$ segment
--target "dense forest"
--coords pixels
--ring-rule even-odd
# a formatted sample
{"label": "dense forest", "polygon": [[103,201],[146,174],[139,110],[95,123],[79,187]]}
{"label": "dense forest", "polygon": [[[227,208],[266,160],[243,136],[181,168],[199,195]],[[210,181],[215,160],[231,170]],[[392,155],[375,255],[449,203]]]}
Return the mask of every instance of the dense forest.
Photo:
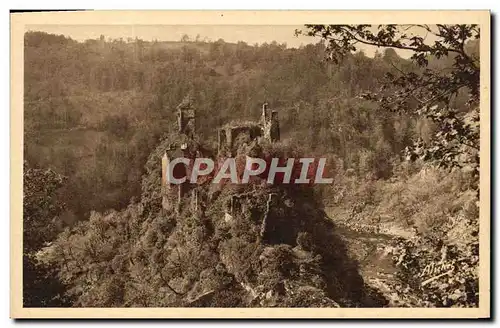
{"label": "dense forest", "polygon": [[[437,28],[443,43],[426,48],[419,38],[412,40],[416,56],[402,59],[395,50],[400,47],[390,26],[375,35],[361,25],[355,29],[316,25],[303,28],[306,34],[323,36],[323,41],[293,49],[276,42],[259,45],[239,43],[190,41],[166,42],[132,39],[75,41],[68,37],[33,31],[25,33],[24,69],[24,306],[478,306],[477,264],[478,260],[478,82],[473,79],[479,71],[479,32],[471,26]],[[296,152],[312,157],[327,157],[334,184],[308,187],[300,192],[263,187],[254,191],[254,207],[259,214],[270,190],[295,206],[279,208],[288,222],[275,224],[278,236],[259,243],[252,233],[252,218],[241,218],[240,225],[229,228],[217,221],[223,217],[224,195],[239,192],[229,187],[218,192],[201,220],[194,212],[175,213],[163,210],[158,204],[161,154],[176,131],[176,108],[184,100],[197,109],[197,141],[202,148],[217,149],[217,129],[230,121],[258,120],[264,101],[278,112],[281,132],[280,148],[263,151]],[[344,238],[341,227],[367,235],[378,234],[389,236],[380,252],[388,254],[398,271],[387,282],[363,274],[361,256],[370,246]],[[421,286],[415,278],[431,260],[452,259],[457,271],[451,278]],[[380,46],[373,58],[334,37],[352,40],[359,38]],[[434,97],[431,90],[450,90]],[[432,98],[422,111],[420,101]],[[399,294],[396,302],[386,295]],[[408,92],[422,92],[412,99]],[[457,46],[463,53],[448,51]]]}

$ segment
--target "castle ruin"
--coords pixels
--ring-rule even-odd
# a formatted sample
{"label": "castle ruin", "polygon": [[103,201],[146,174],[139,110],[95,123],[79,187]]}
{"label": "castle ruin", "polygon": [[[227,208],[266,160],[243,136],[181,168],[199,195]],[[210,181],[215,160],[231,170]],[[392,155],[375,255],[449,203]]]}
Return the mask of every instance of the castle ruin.
{"label": "castle ruin", "polygon": [[[176,211],[180,211],[183,198],[189,192],[191,195],[191,206],[196,212],[199,207],[198,202],[199,196],[195,187],[190,189],[186,183],[175,185],[170,182],[167,172],[168,165],[172,159],[180,157],[193,158],[203,155],[196,150],[196,155],[192,153],[193,149],[189,149],[188,142],[193,140],[196,132],[196,112],[191,103],[190,98],[186,97],[183,101],[177,108],[177,122],[179,135],[183,137],[186,141],[179,144],[170,144],[162,158],[162,207],[169,210],[175,203]],[[232,123],[218,129],[218,156],[227,157],[235,157],[239,149],[245,145],[258,144],[262,139],[272,143],[280,141],[280,132],[277,111],[269,109],[268,103],[264,103],[262,107],[261,117],[258,123],[256,122]],[[188,175],[188,173],[184,165],[177,165],[173,175],[178,178]]]}

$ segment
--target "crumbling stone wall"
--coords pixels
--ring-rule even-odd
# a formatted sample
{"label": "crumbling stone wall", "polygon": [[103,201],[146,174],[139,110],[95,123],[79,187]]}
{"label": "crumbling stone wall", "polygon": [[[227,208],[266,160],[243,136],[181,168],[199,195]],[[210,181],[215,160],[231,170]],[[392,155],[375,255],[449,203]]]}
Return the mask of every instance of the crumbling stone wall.
{"label": "crumbling stone wall", "polygon": [[218,150],[219,156],[235,156],[238,149],[245,143],[249,144],[250,142],[255,141],[262,137],[270,142],[276,142],[280,140],[280,132],[278,115],[277,111],[270,109],[267,103],[263,103],[261,117],[259,123],[248,122],[246,123],[236,123],[220,128],[218,132]]}
{"label": "crumbling stone wall", "polygon": [[237,150],[245,143],[249,143],[253,141],[262,136],[262,129],[258,125],[249,123],[250,124],[244,124],[231,126],[227,126],[219,129],[218,134],[218,152],[220,156],[224,156],[233,157],[237,154]]}

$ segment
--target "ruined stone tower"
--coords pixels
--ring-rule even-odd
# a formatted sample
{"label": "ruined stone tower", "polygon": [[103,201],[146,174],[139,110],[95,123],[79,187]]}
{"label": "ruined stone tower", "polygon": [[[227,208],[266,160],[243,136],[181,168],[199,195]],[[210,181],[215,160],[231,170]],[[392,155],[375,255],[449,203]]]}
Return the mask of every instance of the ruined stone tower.
{"label": "ruined stone tower", "polygon": [[[162,207],[165,209],[172,208],[172,206],[176,206],[177,212],[181,203],[182,197],[184,196],[185,188],[184,184],[172,184],[169,177],[168,172],[168,166],[172,160],[176,158],[185,156],[184,152],[185,148],[174,145],[170,145],[168,149],[165,152],[162,158]],[[176,165],[175,169],[173,173],[174,177],[179,178],[186,174],[185,167],[182,165]]]}
{"label": "ruined stone tower", "polygon": [[277,111],[270,109],[267,102],[263,104],[262,108],[261,121],[260,121],[263,131],[263,137],[271,142],[276,142],[280,140],[280,135],[278,115]]}
{"label": "ruined stone tower", "polygon": [[187,96],[177,107],[178,133],[184,134],[190,138],[193,138],[196,132],[195,126],[196,124],[196,111],[192,104],[191,97]]}
{"label": "ruined stone tower", "polygon": [[[162,206],[165,210],[175,205],[178,212],[187,188],[185,184],[180,184],[174,185],[169,180],[167,169],[170,162],[174,159],[180,157],[187,157],[187,153],[189,152],[187,141],[191,140],[195,137],[196,112],[192,104],[191,97],[188,95],[177,107],[177,123],[179,135],[184,136],[179,144],[170,144],[162,158]],[[186,174],[185,170],[183,165],[176,165],[175,169],[173,173],[176,178],[180,178]]]}

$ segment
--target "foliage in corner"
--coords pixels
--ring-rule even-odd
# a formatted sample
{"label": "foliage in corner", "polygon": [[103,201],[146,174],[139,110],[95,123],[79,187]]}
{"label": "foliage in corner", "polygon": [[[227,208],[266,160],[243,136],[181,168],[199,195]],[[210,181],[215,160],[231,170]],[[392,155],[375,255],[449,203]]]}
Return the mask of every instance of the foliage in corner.
{"label": "foliage in corner", "polygon": [[[478,42],[480,31],[478,25],[445,25],[439,24],[435,26],[423,25],[306,25],[307,35],[319,37],[327,43],[327,51],[331,60],[338,63],[349,53],[357,50],[356,43],[378,47],[412,51],[411,59],[420,70],[400,68],[392,64],[397,73],[387,73],[384,82],[378,91],[361,93],[360,97],[377,102],[382,109],[429,118],[437,125],[436,132],[429,141],[415,140],[415,144],[406,148],[407,158],[413,160],[419,158],[432,161],[443,167],[467,167],[479,181],[479,107],[480,73]],[[438,59],[446,58],[449,64],[441,69],[434,69],[429,66],[431,56]],[[453,106],[453,102],[460,97],[467,97],[468,111],[459,111]],[[414,33],[417,29],[436,40],[432,44],[423,37]]]}

